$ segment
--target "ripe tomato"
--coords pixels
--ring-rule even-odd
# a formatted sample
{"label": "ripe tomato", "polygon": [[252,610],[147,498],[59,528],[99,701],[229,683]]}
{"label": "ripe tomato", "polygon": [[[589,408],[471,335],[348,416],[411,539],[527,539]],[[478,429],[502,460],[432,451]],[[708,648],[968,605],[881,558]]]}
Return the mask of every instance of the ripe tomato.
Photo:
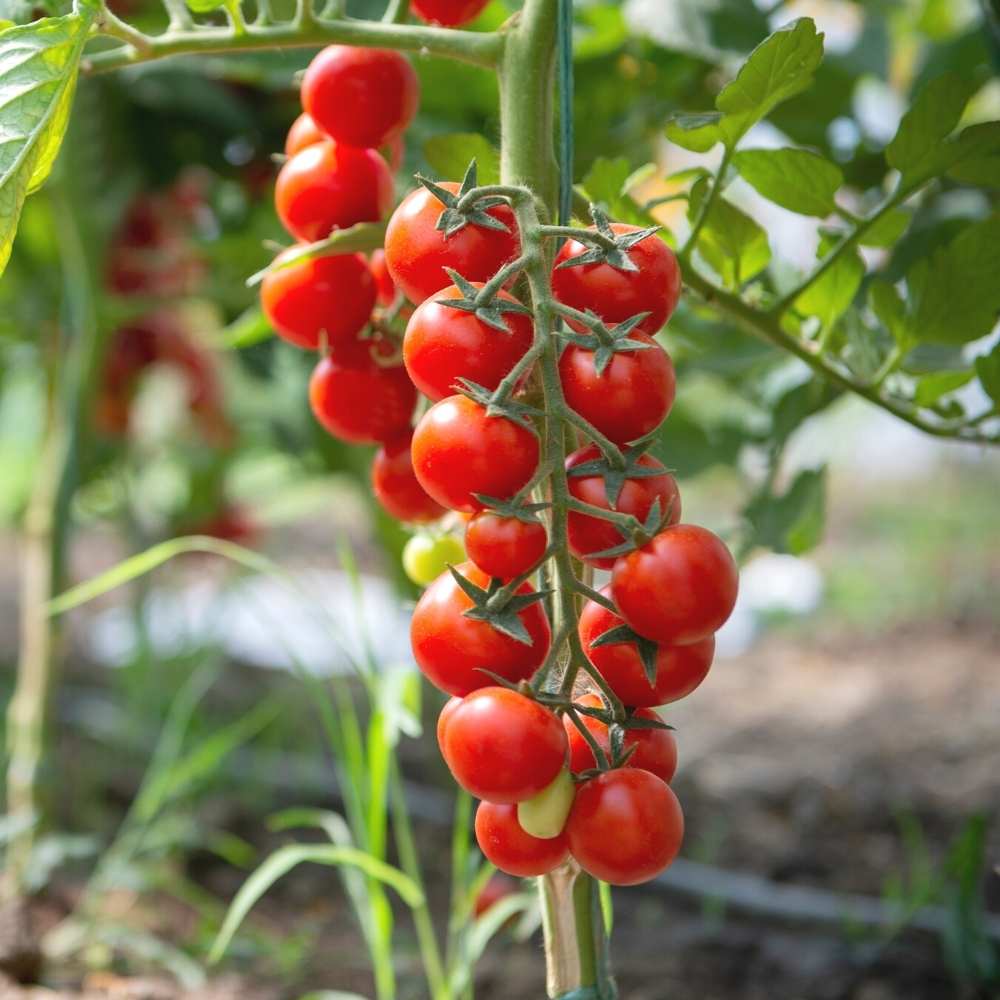
{"label": "ripe tomato", "polygon": [[[550,626],[539,602],[534,603],[517,613],[532,640],[530,645],[520,642],[496,629],[489,623],[465,617],[464,613],[473,606],[471,599],[464,593],[449,573],[445,572],[435,580],[418,601],[411,622],[411,644],[417,664],[432,683],[448,693],[463,696],[494,683],[481,667],[513,682],[528,679],[544,659],[551,641]],[[485,589],[489,584],[489,578],[469,562],[455,568],[477,586]],[[525,584],[518,588],[517,594],[529,593],[531,589]]]}
{"label": "ripe tomato", "polygon": [[423,415],[413,434],[412,457],[414,473],[426,492],[439,503],[453,510],[474,512],[484,508],[474,493],[508,500],[532,479],[539,461],[539,444],[537,435],[504,416],[487,416],[485,408],[464,396],[454,395],[438,402]]}
{"label": "ripe tomato", "polygon": [[[661,476],[626,478],[613,509],[609,502],[604,479],[600,475],[568,476],[569,493],[576,499],[591,505],[632,515],[644,523],[655,501],[659,499],[661,516],[669,513],[669,523],[678,523],[681,512],[681,499],[676,481],[659,461],[650,455],[641,455],[637,464],[646,468],[664,470]],[[589,553],[601,551],[623,543],[624,538],[611,522],[570,510],[567,522],[567,535],[570,548],[574,555],[589,565],[604,569],[612,569],[615,557],[590,558]],[[567,458],[566,467],[568,472],[581,465],[601,458],[600,450],[592,444],[573,453]]]}
{"label": "ripe tomato", "polygon": [[[362,254],[340,254],[305,259],[267,273],[261,285],[261,304],[267,319],[281,337],[301,348],[315,350],[321,346],[324,333],[328,345],[333,346],[354,339],[368,322],[376,299],[375,281]],[[275,259],[277,265],[287,258],[291,251],[285,251]]]}
{"label": "ripe tomato", "polygon": [[392,50],[335,45],[329,45],[315,56],[307,69],[302,82],[301,95],[303,107],[321,129],[338,142],[350,147],[373,148],[381,146],[404,131],[416,113],[419,101],[419,81],[413,67],[403,55]]}
{"label": "ripe tomato", "polygon": [[522,694],[499,686],[474,690],[450,713],[444,732],[444,756],[458,784],[477,798],[496,803],[516,803],[532,798],[548,786],[562,769],[567,754],[567,739],[561,723],[552,711]]}
{"label": "ripe tomato", "polygon": [[[579,635],[586,655],[618,697],[628,706],[649,707],[677,701],[694,691],[706,677],[712,663],[716,639],[711,635],[693,643],[682,645],[658,645],[656,652],[656,671],[655,684],[650,686],[636,645],[629,642],[592,647],[593,641],[606,632],[623,624],[621,618],[595,602],[589,600],[584,606],[579,622]],[[610,587],[601,592],[608,595]]]}
{"label": "ripe tomato", "polygon": [[[625,730],[625,748],[635,746],[635,750],[628,759],[626,766],[647,770],[669,784],[677,769],[677,745],[673,734],[670,730],[651,728]],[[570,770],[576,773],[596,768],[597,764],[593,752],[585,739],[568,715],[563,720],[568,742],[570,757]],[[598,719],[581,714],[579,717],[596,741],[610,758],[610,740],[607,726]],[[577,704],[589,707],[600,708],[604,704],[597,694],[588,694],[574,700]],[[638,718],[655,720],[659,717],[647,708],[641,708],[634,713]]]}
{"label": "ripe tomato", "polygon": [[623,444],[640,438],[657,427],[669,413],[675,394],[675,376],[672,363],[666,352],[646,334],[633,332],[628,339],[647,344],[649,349],[616,353],[599,376],[594,368],[594,352],[575,344],[569,344],[560,357],[559,372],[566,403],[617,444]]}
{"label": "ripe tomato", "polygon": [[683,839],[684,821],[679,801],[666,783],[650,772],[635,768],[622,768],[603,773],[579,786],[566,828],[566,835],[572,855],[584,870],[596,878],[614,885],[633,885],[650,880],[665,869],[674,860]]}
{"label": "ripe tomato", "polygon": [[454,27],[464,25],[474,19],[486,7],[489,0],[411,0],[410,6],[412,11],[425,22],[448,27]]}
{"label": "ripe tomato", "polygon": [[[618,324],[641,312],[651,313],[636,329],[652,335],[659,331],[676,307],[681,287],[681,275],[675,256],[659,236],[652,234],[625,252],[638,267],[638,271],[622,271],[607,263],[597,263],[561,268],[561,262],[578,257],[591,248],[575,240],[567,240],[556,256],[551,287],[557,299],[564,304],[583,311],[590,309],[609,324]],[[614,222],[611,227],[616,234],[636,232],[638,227]]]}
{"label": "ripe tomato", "polygon": [[452,696],[443,707],[439,715],[436,730],[438,745],[443,757],[447,760],[445,756],[445,736],[446,730],[455,711],[462,704],[463,699],[456,696]]}
{"label": "ripe tomato", "polygon": [[422,523],[436,520],[445,514],[445,509],[428,496],[414,475],[410,454],[411,433],[408,431],[383,444],[376,454],[371,469],[371,481],[375,497],[387,513],[401,521]]}
{"label": "ripe tomato", "polygon": [[451,565],[457,565],[465,559],[464,545],[461,540],[453,535],[440,535],[434,536],[419,534],[410,538],[404,546],[402,554],[402,565],[405,573],[412,582],[423,587],[429,586]]}
{"label": "ripe tomato", "polygon": [[485,573],[491,576],[509,580],[527,571],[537,563],[546,551],[548,540],[546,529],[540,521],[527,522],[511,517],[504,517],[489,511],[481,511],[473,516],[466,526],[465,538],[466,550],[471,560]]}
{"label": "ripe tomato", "polygon": [[385,263],[385,252],[381,249],[375,249],[370,256],[369,265],[375,283],[378,305],[388,307],[394,303],[396,296],[396,290],[395,285]]}
{"label": "ripe tomato", "polygon": [[315,416],[329,433],[341,440],[353,443],[378,443],[393,439],[407,431],[417,396],[416,391],[401,365],[381,366],[371,355],[372,345],[370,341],[361,343],[357,349],[344,356],[323,358],[314,370],[309,387],[310,404]]}
{"label": "ripe tomato", "polygon": [[285,228],[298,239],[307,242],[321,240],[338,228],[347,228],[361,222],[378,222],[391,208],[394,195],[393,179],[387,164],[375,150],[356,149],[327,140],[309,146],[294,155],[282,166],[276,182],[275,199],[277,212]]}
{"label": "ripe tomato", "polygon": [[286,156],[291,157],[309,146],[323,141],[329,138],[317,125],[308,113],[303,112],[295,120],[287,133],[284,150]]}
{"label": "ripe tomato", "polygon": [[[442,304],[442,300],[463,299],[462,292],[454,285],[425,301],[416,308],[407,325],[403,348],[405,364],[415,384],[430,400],[437,401],[455,392],[458,378],[465,378],[490,390],[495,390],[504,377],[533,344],[533,325],[530,316],[517,313],[504,313],[504,320],[510,332],[504,333],[486,324],[474,314]],[[517,301],[502,290],[497,297],[502,300]]]}
{"label": "ripe tomato", "polygon": [[[447,238],[435,226],[445,206],[423,186],[408,194],[390,218],[385,239],[386,264],[395,282],[411,302],[417,304],[453,283],[443,268],[454,269],[470,282],[485,282],[505,263],[518,253],[519,243],[513,211],[506,204],[488,208],[488,214],[502,221],[510,232],[486,228],[470,223]],[[442,182],[439,187],[456,194],[461,186],[453,182]]]}
{"label": "ripe tomato", "polygon": [[536,838],[525,832],[517,821],[517,805],[482,802],[478,807],[475,820],[475,828],[478,845],[486,858],[502,871],[517,877],[530,877],[544,875],[566,861],[568,854],[567,838],[565,833],[551,839]]}

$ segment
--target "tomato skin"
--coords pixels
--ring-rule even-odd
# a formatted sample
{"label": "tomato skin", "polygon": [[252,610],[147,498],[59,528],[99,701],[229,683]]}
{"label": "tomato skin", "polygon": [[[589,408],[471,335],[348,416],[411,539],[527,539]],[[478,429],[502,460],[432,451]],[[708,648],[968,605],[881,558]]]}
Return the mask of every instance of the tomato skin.
{"label": "tomato skin", "polygon": [[[457,287],[450,286],[422,303],[416,308],[407,325],[403,346],[404,362],[411,377],[421,392],[433,401],[438,401],[456,392],[458,378],[465,378],[490,390],[495,390],[504,377],[531,347],[534,334],[530,316],[514,313],[504,313],[504,320],[510,332],[504,333],[489,326],[471,313],[442,304],[442,300],[453,300],[465,297]],[[513,302],[518,300],[501,290],[498,299]]]}
{"label": "tomato skin", "polygon": [[[621,271],[604,262],[560,268],[562,262],[580,256],[590,248],[575,240],[567,240],[556,256],[551,286],[557,299],[564,304],[583,311],[590,309],[608,324],[620,323],[639,313],[650,312],[649,316],[638,325],[637,329],[651,335],[657,333],[672,313],[677,303],[681,288],[681,274],[673,251],[654,233],[627,251],[628,257],[638,266],[638,271]],[[639,227],[613,222],[611,228],[617,234],[636,232]]]}
{"label": "tomato skin", "polygon": [[344,45],[328,45],[313,58],[303,77],[301,95],[303,107],[321,129],[339,143],[356,148],[373,148],[381,146],[402,133],[415,115],[419,102],[419,80],[409,61],[399,53],[388,49],[363,48]]}
{"label": "tomato skin", "polygon": [[539,561],[545,552],[548,544],[548,536],[544,525],[540,522],[525,522],[516,518],[504,517],[490,511],[482,511],[472,516],[466,527],[465,538],[466,550],[471,560],[486,574],[505,580],[509,580],[527,571]]}
{"label": "tomato skin", "polygon": [[[632,515],[644,524],[655,501],[659,498],[661,515],[669,514],[669,524],[678,523],[681,515],[681,497],[676,480],[656,458],[645,453],[637,463],[643,467],[663,469],[662,475],[626,479],[619,494],[615,508],[618,512]],[[625,540],[612,523],[575,511],[569,511],[567,519],[567,534],[569,546],[573,554],[587,564],[601,569],[612,569],[616,557],[591,558],[589,554],[619,545]],[[568,480],[569,493],[578,500],[607,510],[611,510],[603,477],[597,476],[570,476]],[[599,459],[602,453],[594,444],[572,453],[567,459],[566,466],[568,472],[580,465]]]}
{"label": "tomato skin", "polygon": [[[669,784],[677,770],[678,753],[675,737],[670,730],[652,728],[625,730],[625,748],[636,747],[624,766],[645,769]],[[596,768],[597,764],[592,750],[576,726],[567,715],[563,718],[570,754],[570,771],[577,773]],[[610,741],[607,726],[598,719],[581,714],[579,718],[606,754],[610,756]],[[604,704],[597,694],[588,694],[576,699],[574,703],[588,707],[601,708]],[[642,708],[635,712],[636,717],[658,721],[658,716],[648,709]]]}
{"label": "tomato skin", "polygon": [[[656,678],[653,686],[648,683],[640,656],[634,644],[628,643],[592,647],[591,643],[601,635],[622,624],[622,619],[596,602],[586,601],[580,616],[578,632],[586,655],[621,701],[630,707],[650,707],[671,703],[687,696],[698,687],[707,675],[714,657],[715,639],[713,635],[686,645],[659,645],[656,655]],[[610,587],[601,592],[609,596]]]}
{"label": "tomato skin", "polygon": [[645,546],[622,557],[616,563],[612,574],[611,593],[623,620],[637,632],[657,642],[690,644],[708,637],[726,621],[734,607],[738,588],[738,569],[728,549],[718,536],[696,525],[678,524],[666,528]]}
{"label": "tomato skin", "polygon": [[653,430],[666,418],[673,404],[675,393],[675,372],[668,354],[646,334],[633,332],[628,339],[647,344],[649,349],[616,353],[599,376],[595,371],[593,352],[576,344],[569,344],[560,357],[559,372],[566,403],[614,442],[622,444],[636,440]]}
{"label": "tomato skin", "polygon": [[383,249],[377,249],[372,252],[369,261],[369,265],[375,284],[377,300],[378,304],[383,307],[389,307],[394,303],[396,296],[395,284],[388,272],[385,262],[385,254]]}
{"label": "tomato skin", "polygon": [[427,493],[440,504],[453,510],[474,512],[484,508],[474,493],[504,499],[512,498],[534,476],[539,460],[539,443],[536,434],[503,416],[487,416],[485,408],[464,396],[454,395],[438,402],[423,415],[413,434],[412,459],[416,477]]}
{"label": "tomato skin", "polygon": [[461,26],[475,19],[487,5],[490,0],[411,0],[410,6],[413,13],[427,23],[448,27]]}
{"label": "tomato skin", "polygon": [[669,866],[678,853],[683,838],[684,822],[680,804],[668,785],[650,772],[636,768],[622,768],[606,772],[580,785],[566,827],[566,834],[571,853],[583,869],[594,877],[613,885],[633,885],[650,880]]}
{"label": "tomato skin", "polygon": [[[499,231],[469,224],[447,238],[435,228],[444,206],[426,188],[420,187],[407,195],[390,218],[385,239],[386,264],[395,282],[411,302],[417,304],[453,283],[443,268],[452,268],[470,282],[485,282],[506,262],[515,257],[519,249],[516,222],[512,211],[506,204],[488,208],[487,213],[505,223],[510,232]],[[443,182],[438,186],[456,194],[461,186],[454,182]]]}
{"label": "tomato skin", "polygon": [[482,802],[476,811],[475,826],[477,841],[482,852],[490,862],[503,872],[518,877],[530,877],[544,875],[563,863],[568,858],[568,845],[565,833],[550,839],[536,838],[526,833],[517,821],[517,805]]}
{"label": "tomato skin", "polygon": [[283,151],[288,158],[292,156],[311,145],[321,142],[330,137],[317,126],[315,121],[304,111],[294,121],[288,131]]}
{"label": "tomato skin", "polygon": [[[550,626],[540,604],[536,601],[518,613],[532,641],[529,646],[498,631],[490,624],[465,617],[463,613],[473,604],[447,571],[422,594],[411,620],[411,643],[416,663],[431,682],[447,693],[464,696],[476,690],[496,683],[479,668],[484,667],[509,681],[516,682],[529,678],[544,659],[551,642]],[[471,563],[465,562],[455,569],[477,586],[487,588],[490,579]],[[526,583],[517,589],[517,594],[531,593]]]}
{"label": "tomato skin", "polygon": [[445,746],[445,736],[447,728],[454,713],[463,702],[463,698],[456,696],[451,696],[442,709],[437,720],[436,733],[437,739],[440,751],[447,764],[448,762]]}
{"label": "tomato skin", "polygon": [[428,496],[414,475],[410,454],[411,433],[407,431],[385,442],[376,454],[371,467],[371,482],[375,497],[386,512],[399,521],[421,523],[435,521],[445,514],[445,509]]}
{"label": "tomato skin", "polygon": [[292,156],[279,170],[275,190],[276,209],[282,223],[291,234],[301,241],[312,242],[325,238],[335,229],[349,227],[361,222],[378,222],[391,208],[394,195],[394,185],[391,172],[382,157],[373,149],[356,149],[327,140],[309,146]]}
{"label": "tomato skin", "polygon": [[522,694],[499,686],[489,686],[473,691],[450,713],[444,732],[444,756],[458,784],[477,798],[496,803],[517,803],[531,798],[546,788],[562,769],[567,754],[567,739],[561,723],[553,712]]}
{"label": "tomato skin", "polygon": [[[304,349],[315,350],[321,346],[324,333],[329,346],[353,339],[369,321],[376,297],[375,282],[362,254],[341,254],[318,257],[293,263],[265,275],[261,285],[261,304],[268,321],[282,338]],[[276,264],[287,258],[291,251],[285,251],[275,259]]]}

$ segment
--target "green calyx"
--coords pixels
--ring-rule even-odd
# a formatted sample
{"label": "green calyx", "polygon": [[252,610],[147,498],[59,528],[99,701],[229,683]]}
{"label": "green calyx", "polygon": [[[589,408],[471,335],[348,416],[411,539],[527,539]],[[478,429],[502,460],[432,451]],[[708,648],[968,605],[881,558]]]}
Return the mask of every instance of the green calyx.
{"label": "green calyx", "polygon": [[590,213],[597,231],[584,231],[577,237],[578,241],[594,244],[587,251],[560,263],[557,269],[603,263],[622,271],[629,272],[638,271],[638,267],[628,255],[628,251],[642,241],[658,232],[661,227],[655,226],[629,233],[619,234],[615,233],[606,214],[595,205],[590,204]]}
{"label": "green calyx", "polygon": [[509,298],[500,298],[499,289],[491,289],[488,284],[479,290],[455,270],[446,267],[446,272],[461,293],[462,298],[441,298],[434,300],[440,305],[472,314],[484,324],[504,334],[510,334],[511,330],[504,320],[503,315],[513,313],[531,316],[533,312],[521,303]]}
{"label": "green calyx", "polygon": [[478,187],[476,160],[471,160],[458,192],[453,193],[421,175],[416,175],[416,180],[430,192],[444,207],[436,223],[436,228],[447,239],[471,224],[484,228],[506,232],[511,232],[509,228],[503,221],[488,213],[488,209],[506,203],[506,199],[500,196],[487,195],[477,199],[468,208],[460,208],[459,205],[465,195]]}
{"label": "green calyx", "polygon": [[[651,349],[655,344],[632,339],[631,335],[634,330],[650,313],[640,313],[610,328],[595,314],[589,310],[584,314],[589,332],[581,333],[570,330],[564,330],[559,333],[560,338],[594,353],[594,368],[597,376],[601,377],[615,354]],[[567,317],[569,312],[557,304],[555,309]]]}
{"label": "green calyx", "polygon": [[452,567],[448,568],[456,583],[472,602],[472,607],[463,612],[464,617],[490,624],[493,628],[520,643],[530,646],[533,641],[519,615],[521,611],[545,597],[551,591],[538,591],[527,594],[510,593],[500,580],[493,578],[486,589],[479,587]]}
{"label": "green calyx", "polygon": [[665,474],[665,468],[641,464],[640,461],[653,437],[648,436],[627,447],[622,453],[622,465],[612,464],[605,455],[574,466],[567,470],[567,475],[572,478],[598,476],[604,481],[606,498],[612,509],[615,509],[625,482],[630,479],[649,478]]}

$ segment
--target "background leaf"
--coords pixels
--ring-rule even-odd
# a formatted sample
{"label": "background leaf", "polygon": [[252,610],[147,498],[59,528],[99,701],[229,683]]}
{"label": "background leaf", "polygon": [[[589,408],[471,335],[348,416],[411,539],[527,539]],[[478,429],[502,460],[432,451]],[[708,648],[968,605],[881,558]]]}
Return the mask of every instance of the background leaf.
{"label": "background leaf", "polygon": [[[710,210],[697,241],[697,251],[728,287],[737,287],[756,275],[768,265],[771,255],[766,233],[758,223],[726,199],[718,198]],[[696,218],[707,192],[707,180],[702,178],[692,187],[689,214],[691,219]]]}
{"label": "background leaf", "polygon": [[793,212],[822,218],[832,213],[835,207],[834,195],[843,182],[843,174],[839,167],[819,154],[803,149],[784,148],[780,149],[750,149],[738,151],[733,158],[733,165],[743,178],[767,199]]}
{"label": "background leaf", "polygon": [[500,178],[499,152],[484,136],[477,133],[454,133],[430,137],[425,142],[423,148],[424,155],[440,179],[461,180],[471,160],[476,159],[479,183],[484,185],[498,183]]}

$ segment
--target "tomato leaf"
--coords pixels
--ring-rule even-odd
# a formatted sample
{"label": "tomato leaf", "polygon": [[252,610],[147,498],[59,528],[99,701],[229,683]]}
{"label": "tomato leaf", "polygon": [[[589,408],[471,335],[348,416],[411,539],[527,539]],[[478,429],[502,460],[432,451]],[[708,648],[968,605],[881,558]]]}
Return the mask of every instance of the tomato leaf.
{"label": "tomato leaf", "polygon": [[843,174],[839,167],[819,154],[803,149],[783,148],[779,149],[748,149],[737,152],[733,159],[733,165],[743,178],[767,199],[793,212],[822,218],[831,214],[835,209],[834,195],[843,182]]}
{"label": "tomato leaf", "polygon": [[998,407],[1000,407],[1000,344],[997,344],[990,353],[975,359],[975,371],[983,388]]}
{"label": "tomato leaf", "polygon": [[[865,274],[864,262],[855,248],[838,256],[836,262],[797,297],[794,304],[796,309],[802,313],[817,317],[824,328],[836,322],[851,304]],[[825,236],[820,240],[817,257],[822,257],[832,249],[833,240]]]}
{"label": "tomato leaf", "polygon": [[720,125],[723,117],[719,111],[698,113],[694,112],[676,112],[671,114],[666,123],[666,136],[675,144],[692,152],[705,153],[724,138]]}
{"label": "tomato leaf", "polygon": [[821,540],[825,519],[825,490],[826,468],[801,470],[784,494],[778,495],[767,494],[754,498],[743,511],[754,530],[755,542],[781,553],[800,555],[814,547]]}
{"label": "tomato leaf", "polygon": [[876,278],[868,288],[868,299],[870,307],[895,340],[901,347],[905,347],[911,340],[905,304],[898,291],[892,284],[884,279]]}
{"label": "tomato leaf", "polygon": [[423,144],[424,156],[433,168],[437,176],[448,179],[455,179],[463,176],[470,161],[476,160],[479,184],[486,185],[499,183],[500,176],[499,153],[487,138],[477,133],[453,133],[429,137]]}
{"label": "tomato leaf", "polygon": [[857,240],[861,246],[885,248],[892,246],[902,237],[908,227],[911,220],[911,213],[899,207],[886,212]]}
{"label": "tomato leaf", "polygon": [[976,373],[971,371],[943,371],[927,375],[917,380],[914,401],[919,405],[925,407],[932,407],[943,397],[967,384],[973,378]]}

